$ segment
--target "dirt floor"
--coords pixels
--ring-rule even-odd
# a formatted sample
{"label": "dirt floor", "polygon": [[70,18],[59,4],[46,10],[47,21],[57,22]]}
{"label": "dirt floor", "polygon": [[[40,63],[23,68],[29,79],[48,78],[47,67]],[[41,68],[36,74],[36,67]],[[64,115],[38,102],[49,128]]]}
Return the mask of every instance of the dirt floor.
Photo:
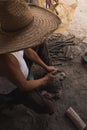
{"label": "dirt floor", "polygon": [[[56,35],[51,35],[47,40],[48,47],[50,56],[51,61],[52,59],[52,64],[65,72],[66,76],[66,78],[62,81],[63,85],[61,88],[61,94],[60,99],[56,100],[55,103],[55,112],[53,115],[43,114],[38,114],[21,104],[21,105],[14,106],[13,109],[8,109],[10,108],[3,110],[0,114],[0,130],[77,130],[76,126],[75,126],[69,118],[67,118],[65,114],[67,109],[70,107],[72,107],[80,116],[85,122],[87,125],[87,70],[86,65],[84,66],[81,61],[81,58],[83,54],[85,49],[87,49],[87,44],[80,39],[75,38],[75,37],[70,35],[67,37],[63,36],[65,35],[58,34],[54,34]],[[1,88],[0,93],[5,93],[12,90],[14,87],[14,85],[12,89],[12,84],[10,84],[6,90],[5,85],[5,80],[3,84],[2,82],[2,79],[0,79],[0,84],[1,85],[5,87]],[[63,43],[64,43],[61,48],[60,45]],[[54,44],[50,44],[53,42],[54,42]],[[86,130],[87,130],[87,128],[85,129]]]}

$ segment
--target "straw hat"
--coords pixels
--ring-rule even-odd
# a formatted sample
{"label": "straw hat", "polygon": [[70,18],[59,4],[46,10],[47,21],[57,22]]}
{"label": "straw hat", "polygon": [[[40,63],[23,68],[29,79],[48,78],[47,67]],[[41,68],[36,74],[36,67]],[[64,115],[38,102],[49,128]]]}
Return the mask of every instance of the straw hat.
{"label": "straw hat", "polygon": [[2,3],[0,0],[0,54],[2,54],[19,50],[30,47],[35,46],[41,43],[42,38],[48,34],[53,32],[54,30],[58,28],[59,24],[61,23],[60,19],[56,15],[49,11],[43,8],[39,7],[35,5],[29,5],[25,2],[22,0],[2,0]]}

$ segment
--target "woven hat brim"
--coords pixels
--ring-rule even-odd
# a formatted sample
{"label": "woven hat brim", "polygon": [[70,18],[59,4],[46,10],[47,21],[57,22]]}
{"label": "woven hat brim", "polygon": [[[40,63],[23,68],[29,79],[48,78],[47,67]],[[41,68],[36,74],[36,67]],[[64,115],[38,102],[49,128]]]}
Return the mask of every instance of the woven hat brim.
{"label": "woven hat brim", "polygon": [[58,27],[61,22],[61,21],[58,16],[57,16],[51,12],[43,8],[39,7],[35,5],[29,5],[31,9],[31,11],[34,17],[34,22],[30,25],[32,26],[28,26],[23,29],[19,30],[21,31],[13,32],[11,32],[7,33],[9,32],[0,31],[0,54],[4,54],[5,53],[17,51],[22,49],[35,46],[41,43],[42,38],[48,34],[51,33],[58,28]]}

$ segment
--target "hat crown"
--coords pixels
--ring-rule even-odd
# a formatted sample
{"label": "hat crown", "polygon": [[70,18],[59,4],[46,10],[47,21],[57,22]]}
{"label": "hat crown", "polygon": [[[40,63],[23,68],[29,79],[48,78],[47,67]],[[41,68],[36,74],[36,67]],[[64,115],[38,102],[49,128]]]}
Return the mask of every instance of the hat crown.
{"label": "hat crown", "polygon": [[1,21],[0,19],[1,24],[1,28],[5,31],[16,31],[25,27],[30,24],[33,19],[33,17],[29,7],[27,3],[21,0],[2,0],[4,1],[0,3],[0,13],[1,19],[0,17]]}

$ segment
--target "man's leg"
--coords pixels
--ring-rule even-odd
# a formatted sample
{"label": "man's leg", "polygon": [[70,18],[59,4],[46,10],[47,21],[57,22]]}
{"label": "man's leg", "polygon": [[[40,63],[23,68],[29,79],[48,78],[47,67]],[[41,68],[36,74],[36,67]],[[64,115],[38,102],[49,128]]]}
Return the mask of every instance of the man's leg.
{"label": "man's leg", "polygon": [[0,103],[0,110],[2,110],[8,108],[9,108],[15,105],[22,104],[40,114],[41,113],[45,113],[43,114],[47,113],[50,114],[54,113],[54,103],[50,100],[41,95],[37,90],[33,90],[29,92],[25,92],[21,91],[17,88],[8,94],[0,94],[1,101],[3,98],[3,102]]}

